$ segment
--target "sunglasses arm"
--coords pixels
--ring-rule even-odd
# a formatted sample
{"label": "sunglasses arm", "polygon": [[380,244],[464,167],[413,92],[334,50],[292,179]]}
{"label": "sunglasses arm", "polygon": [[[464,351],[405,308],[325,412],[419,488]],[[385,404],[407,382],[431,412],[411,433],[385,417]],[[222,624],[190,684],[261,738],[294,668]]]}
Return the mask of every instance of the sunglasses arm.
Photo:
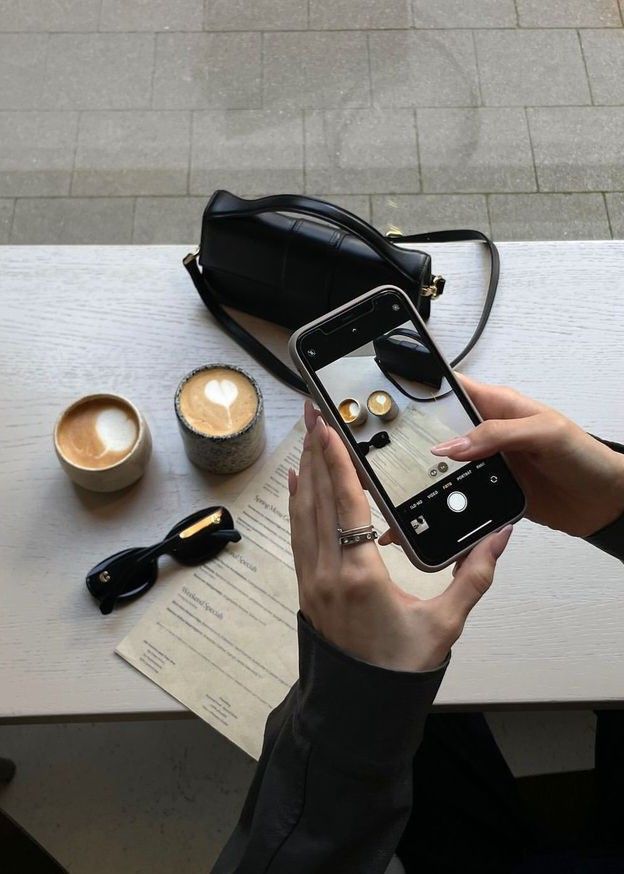
{"label": "sunglasses arm", "polygon": [[218,540],[222,540],[226,542],[238,542],[241,540],[241,536],[239,532],[235,529],[220,529],[211,533],[211,537]]}

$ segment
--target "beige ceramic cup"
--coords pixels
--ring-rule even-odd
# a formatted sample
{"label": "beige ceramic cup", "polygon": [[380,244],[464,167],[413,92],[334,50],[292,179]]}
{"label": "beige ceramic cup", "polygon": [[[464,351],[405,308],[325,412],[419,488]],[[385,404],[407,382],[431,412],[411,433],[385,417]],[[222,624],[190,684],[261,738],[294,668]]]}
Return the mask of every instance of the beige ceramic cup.
{"label": "beige ceramic cup", "polygon": [[344,423],[351,426],[358,426],[364,424],[368,417],[368,413],[367,408],[362,405],[357,399],[350,397],[345,397],[338,405],[338,411]]}
{"label": "beige ceramic cup", "polygon": [[83,488],[98,492],[113,492],[124,488],[135,482],[143,475],[151,455],[152,441],[147,423],[137,407],[128,399],[120,395],[105,393],[99,393],[84,396],[67,407],[59,417],[54,428],[54,447],[62,467],[72,481]]}

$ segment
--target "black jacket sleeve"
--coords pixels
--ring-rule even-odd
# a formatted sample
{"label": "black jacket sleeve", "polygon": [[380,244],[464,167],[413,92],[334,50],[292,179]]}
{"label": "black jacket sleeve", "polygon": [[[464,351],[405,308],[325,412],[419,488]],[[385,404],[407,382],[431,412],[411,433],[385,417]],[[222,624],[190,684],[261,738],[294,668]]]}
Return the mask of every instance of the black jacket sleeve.
{"label": "black jacket sleeve", "polygon": [[267,721],[262,754],[240,820],[214,867],[215,874],[384,874],[409,818],[412,800],[412,759],[420,743],[424,723],[449,661],[432,672],[408,673],[389,671],[351,658],[324,640],[300,614],[298,620],[300,679]]}
{"label": "black jacket sleeve", "polygon": [[[624,562],[624,512],[618,519],[591,535],[585,538],[586,541],[617,558]],[[624,445],[600,438],[595,437],[600,441],[619,453],[624,453]]]}
{"label": "black jacket sleeve", "polygon": [[[412,674],[389,671],[353,659],[329,644],[299,614],[298,621],[300,678],[283,702],[268,718],[262,753],[240,820],[214,867],[214,874],[384,874],[400,838],[410,813],[412,798],[412,759],[420,743],[424,722],[445,672],[446,663],[434,672]],[[624,516],[585,539],[624,561]],[[624,446],[604,440],[613,450],[624,453]]]}

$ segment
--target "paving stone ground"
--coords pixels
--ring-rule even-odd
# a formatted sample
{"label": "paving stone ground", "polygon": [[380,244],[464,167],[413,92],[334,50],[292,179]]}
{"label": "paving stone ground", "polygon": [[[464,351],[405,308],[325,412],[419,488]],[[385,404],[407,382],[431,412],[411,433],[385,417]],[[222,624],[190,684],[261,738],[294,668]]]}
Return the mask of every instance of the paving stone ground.
{"label": "paving stone ground", "polygon": [[492,232],[497,239],[556,239],[621,237],[624,227],[624,28],[619,0],[345,0],[4,0],[0,6],[0,242],[29,243],[195,242],[203,204],[214,188],[225,187],[245,197],[280,192],[307,192],[345,203],[386,231],[391,224],[407,231],[470,225]]}

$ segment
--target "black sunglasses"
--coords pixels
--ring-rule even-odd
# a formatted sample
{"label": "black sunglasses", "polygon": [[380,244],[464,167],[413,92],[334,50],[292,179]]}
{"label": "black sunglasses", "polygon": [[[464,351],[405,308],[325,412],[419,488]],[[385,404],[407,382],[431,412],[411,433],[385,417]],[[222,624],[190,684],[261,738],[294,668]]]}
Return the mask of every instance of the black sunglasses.
{"label": "black sunglasses", "polygon": [[117,601],[126,601],[141,596],[153,586],[158,576],[158,557],[164,554],[170,555],[183,565],[192,566],[202,564],[217,555],[228,542],[238,542],[242,537],[234,527],[233,517],[224,506],[213,506],[194,513],[175,525],[161,542],[149,547],[124,549],[102,561],[90,570],[86,577],[86,585],[90,593],[98,600],[101,613],[107,614],[111,613]]}
{"label": "black sunglasses", "polygon": [[387,431],[380,431],[374,435],[369,441],[364,441],[358,442],[358,447],[361,453],[365,456],[369,453],[370,448],[382,448],[386,446],[391,442],[390,437]]}

